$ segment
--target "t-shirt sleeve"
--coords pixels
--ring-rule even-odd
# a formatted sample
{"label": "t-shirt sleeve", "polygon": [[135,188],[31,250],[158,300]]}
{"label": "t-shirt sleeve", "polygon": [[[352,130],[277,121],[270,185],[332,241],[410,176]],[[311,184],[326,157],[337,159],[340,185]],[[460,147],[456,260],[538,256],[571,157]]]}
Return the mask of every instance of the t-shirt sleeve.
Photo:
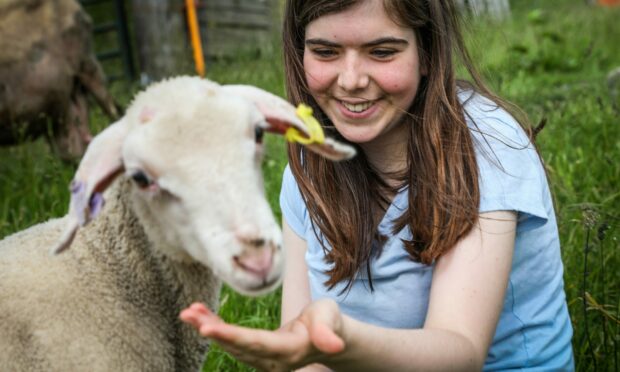
{"label": "t-shirt sleeve", "polygon": [[305,240],[305,221],[307,213],[306,207],[295,179],[290,169],[290,165],[287,165],[283,174],[282,184],[280,194],[280,205],[283,217],[294,232],[300,237]]}
{"label": "t-shirt sleeve", "polygon": [[511,115],[504,110],[497,107],[493,110],[472,110],[470,119],[477,124],[472,128],[479,172],[480,200],[479,213],[504,210],[514,211],[518,213],[519,230],[528,230],[544,225],[549,217],[545,203],[549,192],[544,168],[537,152],[525,132]]}

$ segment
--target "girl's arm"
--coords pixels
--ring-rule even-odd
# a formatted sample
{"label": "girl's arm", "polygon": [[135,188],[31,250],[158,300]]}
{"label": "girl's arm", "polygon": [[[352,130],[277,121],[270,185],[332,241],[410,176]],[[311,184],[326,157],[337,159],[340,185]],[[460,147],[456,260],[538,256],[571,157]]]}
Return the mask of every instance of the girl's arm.
{"label": "girl's arm", "polygon": [[311,300],[308,278],[308,270],[305,262],[306,242],[295,233],[290,227],[284,218],[283,221],[283,246],[285,250],[285,266],[282,290],[281,315],[281,325],[285,324],[297,317],[306,306],[310,304]]}
{"label": "girl's arm", "polygon": [[[482,214],[477,226],[452,249],[435,264],[428,312],[424,328],[411,330],[383,328],[360,322],[341,314],[336,303],[330,300],[321,300],[310,303],[295,317],[304,301],[303,296],[291,292],[298,283],[286,290],[286,302],[283,306],[283,315],[293,319],[275,331],[256,330],[227,324],[203,306],[194,307],[181,315],[184,320],[197,328],[203,336],[214,339],[225,349],[247,363],[264,370],[284,371],[314,363],[320,363],[339,371],[434,370],[480,370],[483,366],[502,308],[512,262],[516,225],[516,212],[499,211]],[[303,285],[307,288],[307,276]]]}
{"label": "girl's arm", "polygon": [[478,225],[462,240],[436,263],[433,276],[428,313],[423,330],[405,330],[385,329],[365,324],[344,316],[342,335],[346,346],[345,351],[337,355],[326,357],[325,364],[337,370],[406,370],[410,369],[431,370],[482,370],[502,308],[511,267],[516,227],[516,212],[501,211],[482,214]]}
{"label": "girl's arm", "polygon": [[[305,260],[305,255],[307,247],[306,241],[299,237],[290,227],[284,218],[283,220],[283,245],[285,248],[285,268],[282,288],[281,315],[281,324],[283,326],[292,321],[310,304],[311,298],[308,280],[308,269]],[[327,367],[317,364],[313,364],[297,370],[299,372],[312,372],[331,371]]]}

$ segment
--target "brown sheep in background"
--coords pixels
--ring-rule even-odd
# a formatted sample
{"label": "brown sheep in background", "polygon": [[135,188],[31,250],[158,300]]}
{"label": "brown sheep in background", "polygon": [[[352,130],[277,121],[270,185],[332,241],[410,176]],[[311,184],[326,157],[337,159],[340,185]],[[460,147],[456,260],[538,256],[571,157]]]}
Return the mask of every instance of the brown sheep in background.
{"label": "brown sheep in background", "polygon": [[118,109],[106,87],[103,72],[93,53],[91,32],[92,23],[90,18],[76,0],[0,0],[0,145],[12,145],[44,135],[52,147],[64,161],[80,159],[92,137],[89,128],[88,103],[87,98],[90,93],[109,117],[114,120],[119,116]]}

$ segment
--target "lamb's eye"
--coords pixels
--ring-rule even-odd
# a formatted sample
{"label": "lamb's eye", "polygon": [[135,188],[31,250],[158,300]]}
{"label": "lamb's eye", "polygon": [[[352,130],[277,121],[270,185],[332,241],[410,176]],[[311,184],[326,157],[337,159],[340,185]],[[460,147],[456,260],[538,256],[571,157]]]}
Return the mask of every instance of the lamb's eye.
{"label": "lamb's eye", "polygon": [[138,187],[143,189],[148,187],[153,183],[145,173],[141,171],[136,171],[138,172],[133,173],[131,177]]}
{"label": "lamb's eye", "polygon": [[255,142],[258,144],[262,144],[264,131],[262,127],[256,126],[255,129]]}

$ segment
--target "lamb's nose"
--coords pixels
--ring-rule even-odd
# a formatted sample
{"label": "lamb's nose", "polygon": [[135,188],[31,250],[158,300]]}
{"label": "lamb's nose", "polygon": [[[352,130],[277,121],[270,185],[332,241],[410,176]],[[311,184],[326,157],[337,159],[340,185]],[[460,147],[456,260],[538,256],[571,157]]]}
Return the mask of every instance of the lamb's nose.
{"label": "lamb's nose", "polygon": [[276,244],[270,240],[266,239],[257,226],[252,224],[246,224],[239,226],[236,230],[235,235],[237,239],[243,247],[243,252],[239,255],[233,257],[234,261],[240,268],[265,280],[269,274],[272,268]]}
{"label": "lamb's nose", "polygon": [[233,258],[236,264],[242,269],[264,280],[268,277],[273,265],[273,255],[274,251],[272,243],[266,245],[263,243],[261,248],[252,247],[248,247],[239,255],[234,256]]}

